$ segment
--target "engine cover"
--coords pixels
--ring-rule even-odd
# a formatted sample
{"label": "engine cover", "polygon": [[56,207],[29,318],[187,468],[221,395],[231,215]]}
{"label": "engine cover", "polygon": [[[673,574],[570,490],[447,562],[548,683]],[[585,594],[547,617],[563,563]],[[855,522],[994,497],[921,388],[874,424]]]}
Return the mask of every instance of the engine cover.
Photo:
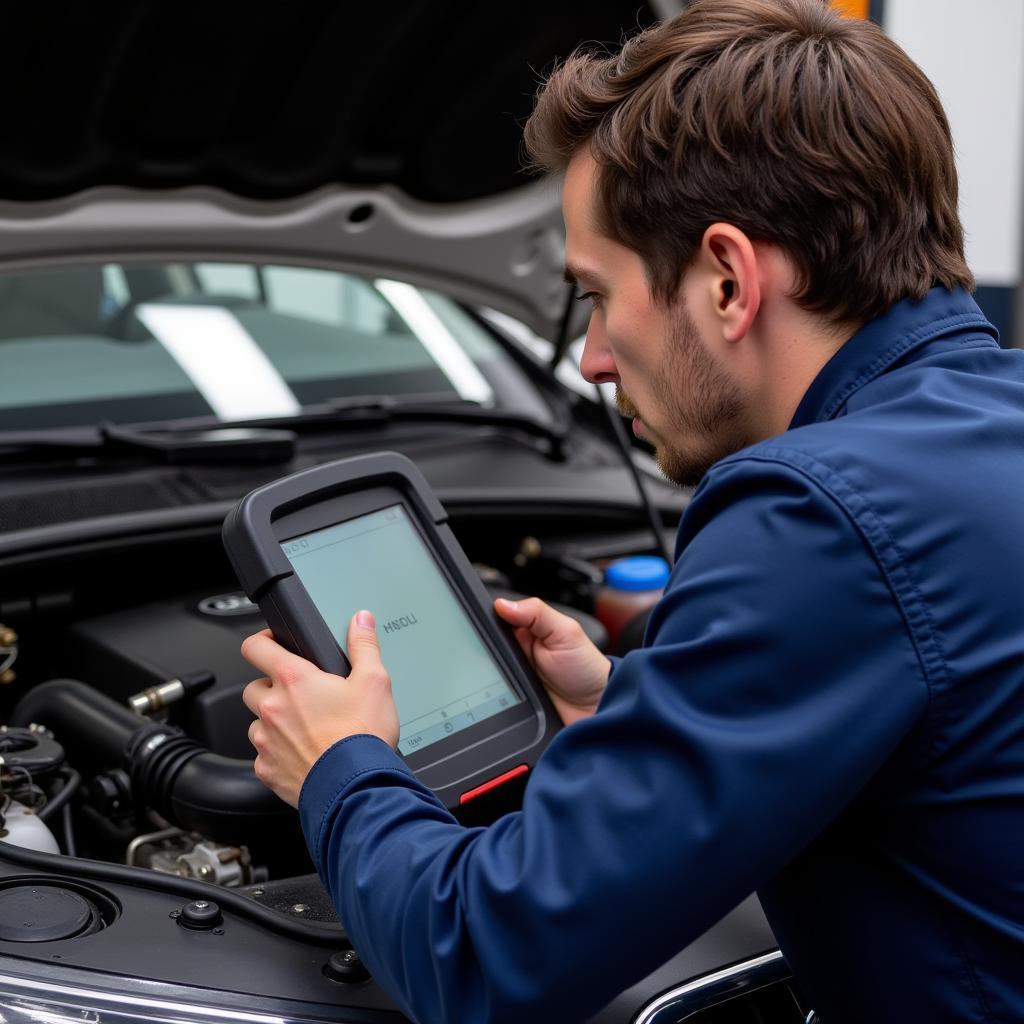
{"label": "engine cover", "polygon": [[221,592],[202,592],[171,600],[152,603],[78,622],[71,630],[72,663],[66,667],[67,672],[122,702],[134,693],[189,672],[210,671],[216,678],[213,686],[169,708],[168,721],[183,728],[193,740],[215,752],[235,759],[255,756],[246,734],[252,717],[240,698],[244,685],[258,674],[239,654],[242,639],[266,626],[258,609],[243,594],[226,589]]}

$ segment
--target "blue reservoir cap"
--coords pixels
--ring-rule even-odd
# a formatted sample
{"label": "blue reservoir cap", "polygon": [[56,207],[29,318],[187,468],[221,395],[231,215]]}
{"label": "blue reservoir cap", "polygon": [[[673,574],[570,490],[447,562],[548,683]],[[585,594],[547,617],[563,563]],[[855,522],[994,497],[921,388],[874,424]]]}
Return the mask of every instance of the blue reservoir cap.
{"label": "blue reservoir cap", "polygon": [[605,584],[615,589],[633,592],[661,589],[666,585],[670,572],[670,567],[663,558],[652,556],[636,556],[618,560],[607,567],[605,571]]}

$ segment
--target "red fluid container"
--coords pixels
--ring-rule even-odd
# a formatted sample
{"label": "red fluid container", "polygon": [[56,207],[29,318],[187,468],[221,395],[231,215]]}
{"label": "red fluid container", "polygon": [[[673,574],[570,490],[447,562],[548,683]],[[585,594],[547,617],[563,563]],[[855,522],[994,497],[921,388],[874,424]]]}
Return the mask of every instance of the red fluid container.
{"label": "red fluid container", "polygon": [[670,572],[667,562],[660,557],[646,556],[636,556],[612,562],[606,569],[604,584],[597,594],[595,600],[595,614],[609,632],[610,650],[615,650],[621,630],[639,614],[654,605],[661,597]]}

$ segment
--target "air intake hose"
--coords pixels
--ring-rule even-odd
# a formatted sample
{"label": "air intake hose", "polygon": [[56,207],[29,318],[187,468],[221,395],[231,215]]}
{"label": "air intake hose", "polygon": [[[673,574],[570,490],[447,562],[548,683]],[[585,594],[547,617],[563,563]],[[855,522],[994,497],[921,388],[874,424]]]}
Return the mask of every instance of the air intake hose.
{"label": "air intake hose", "polygon": [[94,772],[120,766],[129,773],[137,802],[154,809],[177,826],[222,842],[233,843],[251,842],[256,837],[269,838],[295,828],[295,812],[255,778],[251,762],[214,754],[185,736],[180,729],[140,718],[121,704],[76,679],[55,679],[35,687],[18,702],[11,717],[11,725],[42,724],[54,732],[78,768]]}

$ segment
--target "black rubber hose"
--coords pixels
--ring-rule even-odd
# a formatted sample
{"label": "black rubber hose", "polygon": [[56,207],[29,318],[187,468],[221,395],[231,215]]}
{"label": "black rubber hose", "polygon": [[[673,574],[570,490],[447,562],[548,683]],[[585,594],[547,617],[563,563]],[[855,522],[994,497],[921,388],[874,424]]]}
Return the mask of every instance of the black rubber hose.
{"label": "black rubber hose", "polygon": [[44,725],[61,738],[63,747],[74,748],[74,761],[77,766],[87,768],[89,775],[108,767],[122,764],[131,738],[140,727],[149,724],[127,708],[77,680],[56,679],[35,687],[22,697],[13,710],[10,724],[26,726],[35,723]]}
{"label": "black rubber hose", "polygon": [[53,797],[48,799],[45,805],[36,812],[41,820],[46,821],[64,806],[65,806],[78,789],[82,779],[78,772],[68,767],[60,768],[59,774],[65,781],[59,792]]}
{"label": "black rubber hose", "polygon": [[215,902],[222,908],[285,936],[309,943],[350,947],[344,928],[337,924],[291,918],[244,895],[223,887],[146,869],[77,858],[71,864],[65,856],[39,852],[0,841],[0,860],[30,870],[133,886],[183,897],[188,901],[203,899]]}
{"label": "black rubber hose", "polygon": [[218,841],[250,843],[262,838],[300,837],[296,813],[254,777],[251,761],[222,757],[203,748],[175,728],[143,719],[107,696],[77,680],[63,679],[48,681],[29,691],[17,704],[12,715],[12,724],[40,723],[55,732],[77,765],[86,764],[95,772],[114,767],[125,767],[131,776],[136,799],[158,811],[175,824]]}
{"label": "black rubber hose", "polygon": [[71,815],[71,808],[69,804],[65,804],[63,808],[62,817],[62,828],[64,843],[64,852],[67,856],[76,857],[77,853],[73,830]]}

